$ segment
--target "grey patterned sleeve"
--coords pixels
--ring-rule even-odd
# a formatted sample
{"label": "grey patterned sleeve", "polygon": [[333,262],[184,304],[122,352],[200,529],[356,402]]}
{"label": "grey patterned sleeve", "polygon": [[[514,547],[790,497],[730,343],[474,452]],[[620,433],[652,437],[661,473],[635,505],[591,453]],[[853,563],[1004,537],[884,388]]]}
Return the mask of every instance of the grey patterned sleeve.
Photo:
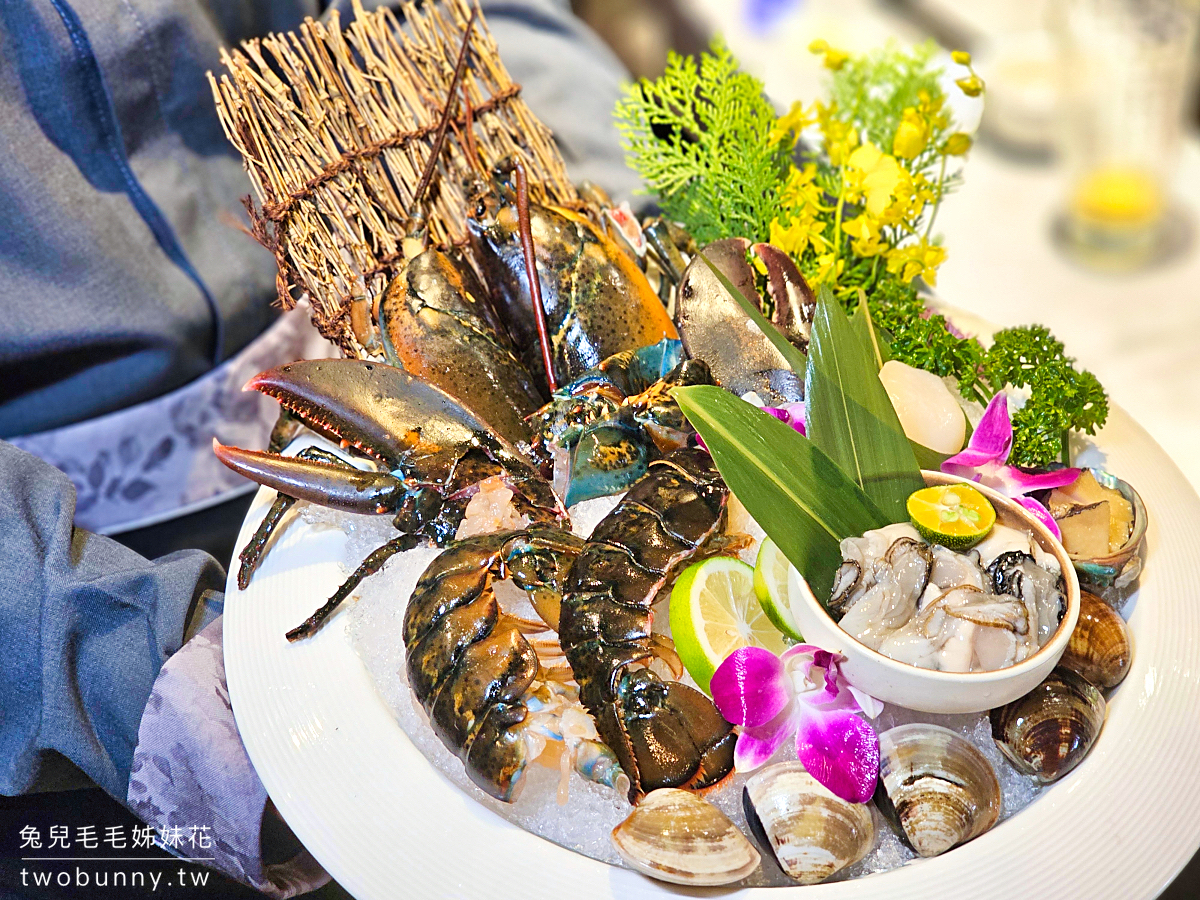
{"label": "grey patterned sleeve", "polygon": [[[263,843],[263,817],[276,815],[268,806],[268,796],[249,760],[235,723],[225,680],[222,646],[222,620],[218,618],[190,641],[166,663],[155,682],[140,725],[127,798],[130,809],[167,838],[163,848],[183,858],[195,859],[274,898],[289,898],[315,889],[326,883],[330,878],[305,849],[279,862],[268,862]],[[173,847],[170,835],[182,837]]]}

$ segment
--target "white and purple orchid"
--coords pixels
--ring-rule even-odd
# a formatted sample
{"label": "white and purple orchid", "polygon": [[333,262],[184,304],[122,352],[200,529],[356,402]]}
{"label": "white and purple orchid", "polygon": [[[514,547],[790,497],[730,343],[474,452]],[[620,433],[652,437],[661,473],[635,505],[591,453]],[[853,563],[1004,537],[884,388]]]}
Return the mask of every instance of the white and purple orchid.
{"label": "white and purple orchid", "polygon": [[1006,395],[1001,391],[992,398],[972,436],[966,449],[944,461],[941,467],[942,472],[968,478],[999,491],[1027,509],[1061,541],[1061,531],[1045,506],[1036,500],[1025,495],[1032,491],[1051,489],[1071,484],[1079,477],[1081,470],[1077,468],[1066,468],[1035,474],[1007,465],[1013,442],[1013,433]]}
{"label": "white and purple orchid", "polygon": [[864,712],[872,719],[882,711],[882,703],[848,685],[838,667],[845,657],[804,643],[790,648],[780,656],[760,647],[744,647],[733,652],[719,666],[711,679],[711,696],[724,718],[742,727],[735,746],[735,770],[747,773],[766,763],[791,735],[795,734],[797,758],[816,780],[842,799],[863,804],[872,798],[879,769],[879,745],[876,731],[856,713]]}

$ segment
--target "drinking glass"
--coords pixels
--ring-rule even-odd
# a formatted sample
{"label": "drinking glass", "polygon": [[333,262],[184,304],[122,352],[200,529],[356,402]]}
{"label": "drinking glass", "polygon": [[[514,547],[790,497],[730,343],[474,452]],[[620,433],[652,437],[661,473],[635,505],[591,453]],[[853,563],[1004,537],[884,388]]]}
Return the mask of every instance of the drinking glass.
{"label": "drinking glass", "polygon": [[1109,269],[1138,269],[1169,254],[1187,241],[1188,219],[1171,198],[1171,183],[1182,137],[1200,9],[1194,0],[1054,0],[1049,11],[1060,54],[1060,151],[1068,177],[1065,207],[1055,231],[1065,249],[1088,264]]}

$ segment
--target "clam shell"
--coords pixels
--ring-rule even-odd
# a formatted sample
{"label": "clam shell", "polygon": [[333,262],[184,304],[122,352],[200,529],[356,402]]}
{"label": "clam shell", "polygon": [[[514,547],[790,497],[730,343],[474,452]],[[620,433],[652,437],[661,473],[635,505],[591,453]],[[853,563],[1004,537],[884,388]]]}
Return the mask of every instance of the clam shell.
{"label": "clam shell", "polygon": [[897,824],[910,845],[923,857],[936,856],[987,831],[998,821],[1002,806],[1000,787],[991,765],[976,747],[950,730],[939,726],[918,723],[895,727],[880,735],[880,782],[875,801],[888,817]]}
{"label": "clam shell", "polygon": [[1024,697],[991,711],[990,718],[993,738],[1001,750],[1017,769],[1042,784],[1051,783],[1069,772],[1083,760],[1101,731],[1107,705],[1098,689],[1075,673],[1061,667],[1055,669],[1040,685]]}
{"label": "clam shell", "polygon": [[756,816],[772,852],[785,874],[804,885],[815,884],[863,858],[874,847],[875,831],[870,808],[864,804],[850,803],[838,797],[814,779],[799,761],[771,765],[747,779],[743,794],[748,820]]}
{"label": "clam shell", "polygon": [[1129,630],[1123,618],[1101,599],[1087,592],[1081,592],[1080,616],[1067,648],[1060,660],[1059,665],[1071,670],[1102,690],[1114,687],[1124,679],[1130,667],[1132,652]]}
{"label": "clam shell", "polygon": [[685,885],[721,885],[737,882],[752,873],[759,865],[760,855],[731,820],[709,802],[688,791],[675,788],[661,788],[648,793],[626,819],[613,829],[611,839],[616,850],[631,867],[655,879]]}

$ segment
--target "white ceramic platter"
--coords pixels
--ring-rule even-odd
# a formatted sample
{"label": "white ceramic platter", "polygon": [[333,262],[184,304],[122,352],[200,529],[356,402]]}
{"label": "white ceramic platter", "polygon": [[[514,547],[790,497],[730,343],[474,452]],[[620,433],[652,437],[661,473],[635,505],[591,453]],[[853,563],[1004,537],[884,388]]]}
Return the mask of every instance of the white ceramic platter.
{"label": "white ceramic platter", "polygon": [[[414,747],[379,699],[346,636],[344,613],[311,640],[290,646],[283,633],[313,612],[339,585],[343,533],[292,519],[246,591],[237,590],[232,567],[225,606],[225,663],[234,713],[252,762],[280,812],[311,853],[359,900],[517,896],[530,900],[662,897],[677,890],[565,850],[504,821],[447,782]],[[1200,844],[1200,498],[1157,444],[1123,412],[1115,409],[1084,464],[1101,465],[1133,484],[1149,508],[1148,558],[1130,623],[1135,643],[1131,672],[1112,698],[1103,732],[1086,761],[1027,808],[987,834],[941,857],[854,881],[803,888],[742,890],[738,897],[877,898],[920,900],[936,897],[982,900],[1149,900],[1167,886]],[[274,493],[263,490],[257,497],[238,538],[240,550],[265,512]]]}

